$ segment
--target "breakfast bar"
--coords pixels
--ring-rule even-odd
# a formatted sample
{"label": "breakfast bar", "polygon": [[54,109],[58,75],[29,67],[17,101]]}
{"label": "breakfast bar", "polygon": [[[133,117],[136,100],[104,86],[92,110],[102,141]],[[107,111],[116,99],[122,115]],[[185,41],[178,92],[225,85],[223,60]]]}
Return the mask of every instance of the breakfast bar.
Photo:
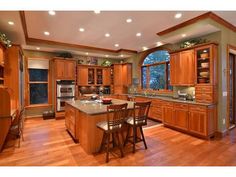
{"label": "breakfast bar", "polygon": [[[107,105],[102,103],[98,100],[78,100],[74,101],[68,101],[66,102],[65,111],[65,121],[66,127],[68,131],[75,141],[80,143],[81,147],[89,154],[96,153],[99,149],[102,138],[102,131],[97,128],[96,125],[99,122],[106,120],[107,106]],[[116,99],[112,99],[112,104],[121,104],[128,103],[128,109],[130,112],[133,108],[133,106],[134,102]]]}

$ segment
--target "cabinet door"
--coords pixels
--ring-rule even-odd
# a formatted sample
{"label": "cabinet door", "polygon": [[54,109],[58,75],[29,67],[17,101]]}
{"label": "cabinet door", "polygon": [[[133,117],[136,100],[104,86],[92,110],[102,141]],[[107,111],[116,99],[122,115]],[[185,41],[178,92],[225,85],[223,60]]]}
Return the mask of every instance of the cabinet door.
{"label": "cabinet door", "polygon": [[174,125],[173,112],[173,107],[165,106],[162,107],[162,112],[163,122],[168,125]]}
{"label": "cabinet door", "polygon": [[75,80],[75,74],[76,76],[75,72],[76,66],[76,62],[74,61],[65,61],[65,71],[64,78],[70,80]]}
{"label": "cabinet door", "polygon": [[0,43],[0,65],[4,65],[4,51],[2,46],[1,45]]}
{"label": "cabinet door", "polygon": [[55,74],[57,79],[63,79],[64,78],[65,68],[65,64],[64,60],[55,60],[55,69],[56,73]]}
{"label": "cabinet door", "polygon": [[183,85],[194,85],[195,83],[195,65],[194,50],[188,50],[186,51],[180,52],[180,64],[179,69],[181,70],[181,74],[179,76],[180,84]]}
{"label": "cabinet door", "polygon": [[175,54],[171,54],[170,59],[170,83],[171,85],[175,85],[179,83],[177,75],[178,77],[178,74],[181,74],[177,72],[179,71],[177,71],[179,67],[179,53],[173,53]]}
{"label": "cabinet door", "polygon": [[197,134],[206,136],[206,121],[207,117],[206,112],[192,111],[190,111],[189,114],[189,131],[194,133],[198,133]]}
{"label": "cabinet door", "polygon": [[122,77],[122,64],[115,64],[114,67],[114,85],[122,85],[123,84]]}
{"label": "cabinet door", "polygon": [[174,112],[175,126],[181,129],[187,130],[188,128],[188,110],[181,109],[175,108]]}
{"label": "cabinet door", "polygon": [[130,64],[124,64],[122,67],[122,77],[123,85],[128,86],[132,84],[132,65]]}
{"label": "cabinet door", "polygon": [[83,66],[79,66],[77,70],[77,81],[78,85],[88,85],[88,68]]}
{"label": "cabinet door", "polygon": [[106,85],[110,85],[111,83],[111,69],[109,68],[104,68],[103,71],[103,84]]}

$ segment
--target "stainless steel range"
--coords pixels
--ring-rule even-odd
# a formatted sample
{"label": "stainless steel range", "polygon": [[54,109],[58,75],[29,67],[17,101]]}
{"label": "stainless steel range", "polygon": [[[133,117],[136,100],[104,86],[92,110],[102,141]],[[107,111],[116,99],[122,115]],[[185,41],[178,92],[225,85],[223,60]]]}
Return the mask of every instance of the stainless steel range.
{"label": "stainless steel range", "polygon": [[75,81],[65,80],[57,80],[57,107],[57,111],[64,111],[65,109],[65,102],[68,101],[73,101],[75,98]]}

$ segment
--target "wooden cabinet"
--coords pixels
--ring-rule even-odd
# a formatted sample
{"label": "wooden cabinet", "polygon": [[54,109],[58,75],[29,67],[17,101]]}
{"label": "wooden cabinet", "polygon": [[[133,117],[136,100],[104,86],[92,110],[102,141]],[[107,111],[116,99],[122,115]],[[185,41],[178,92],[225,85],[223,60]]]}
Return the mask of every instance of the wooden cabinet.
{"label": "wooden cabinet", "polygon": [[111,84],[111,69],[109,68],[104,68],[103,71],[103,85],[108,86]]}
{"label": "wooden cabinet", "polygon": [[151,106],[149,112],[149,117],[156,120],[161,121],[162,121],[162,101],[158,99],[154,98],[150,101],[152,101]]}
{"label": "wooden cabinet", "polygon": [[170,81],[171,85],[182,86],[190,86],[195,84],[195,63],[194,50],[185,50],[187,51],[182,51],[177,53],[173,53],[171,54],[170,65]]}
{"label": "wooden cabinet", "polygon": [[88,67],[84,66],[78,66],[77,69],[77,84],[80,85],[88,85]]}
{"label": "wooden cabinet", "polygon": [[114,94],[123,94],[128,92],[128,85],[129,87],[132,83],[132,64],[130,63],[124,63],[120,64],[113,64],[112,69],[112,80],[113,86],[112,86]]}
{"label": "wooden cabinet", "polygon": [[174,123],[175,121],[175,126],[181,129],[186,130],[188,129],[188,114],[189,116],[188,104],[174,103],[174,114],[173,116],[175,120]]}
{"label": "wooden cabinet", "polygon": [[206,103],[217,103],[217,86],[211,85],[197,85],[195,88],[195,94],[196,100],[197,102]]}
{"label": "wooden cabinet", "polygon": [[65,116],[65,125],[67,129],[74,138],[75,139],[79,136],[78,133],[78,129],[76,121],[78,120],[76,118],[77,114],[77,110],[73,107],[67,104],[66,103]]}
{"label": "wooden cabinet", "polygon": [[0,66],[4,66],[5,52],[5,48],[0,42]]}
{"label": "wooden cabinet", "polygon": [[213,136],[216,130],[216,105],[198,105],[194,104],[176,103],[172,103],[168,101],[163,101],[162,106],[162,113],[163,121],[164,125],[170,126],[170,127],[178,129],[190,134],[205,138],[209,138],[209,137]]}
{"label": "wooden cabinet", "polygon": [[163,123],[169,125],[174,125],[175,123],[173,115],[173,104],[174,103],[170,102],[165,101],[162,105],[162,111]]}
{"label": "wooden cabinet", "polygon": [[54,60],[55,72],[55,79],[68,80],[75,80],[76,74],[76,61],[72,60],[62,59],[56,59]]}

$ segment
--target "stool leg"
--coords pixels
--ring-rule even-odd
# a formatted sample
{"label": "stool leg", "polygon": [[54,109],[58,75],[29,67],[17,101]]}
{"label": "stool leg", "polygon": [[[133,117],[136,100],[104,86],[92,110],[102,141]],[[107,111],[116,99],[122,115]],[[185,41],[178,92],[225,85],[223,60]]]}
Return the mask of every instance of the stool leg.
{"label": "stool leg", "polygon": [[121,157],[124,157],[123,150],[123,146],[120,142],[119,136],[118,132],[116,132],[116,136],[118,145],[121,153]]}
{"label": "stool leg", "polygon": [[128,142],[130,130],[130,125],[128,125],[128,128],[126,138],[124,143],[124,147]]}
{"label": "stool leg", "polygon": [[113,149],[116,145],[115,140],[115,136],[113,132],[112,135],[112,141]]}
{"label": "stool leg", "polygon": [[110,133],[108,133],[108,135],[106,139],[107,141],[106,155],[106,163],[110,162],[109,161],[109,145],[110,137]]}
{"label": "stool leg", "polygon": [[133,153],[135,153],[135,149],[136,137],[136,132],[137,134],[136,129],[137,131],[136,127],[133,127]]}
{"label": "stool leg", "polygon": [[98,152],[100,153],[104,148],[106,141],[106,137],[107,135],[104,131],[103,136],[101,143],[100,148]]}
{"label": "stool leg", "polygon": [[142,141],[144,142],[145,148],[146,150],[147,148],[147,147],[145,139],[143,132],[142,127],[140,127],[140,131],[142,136]]}

